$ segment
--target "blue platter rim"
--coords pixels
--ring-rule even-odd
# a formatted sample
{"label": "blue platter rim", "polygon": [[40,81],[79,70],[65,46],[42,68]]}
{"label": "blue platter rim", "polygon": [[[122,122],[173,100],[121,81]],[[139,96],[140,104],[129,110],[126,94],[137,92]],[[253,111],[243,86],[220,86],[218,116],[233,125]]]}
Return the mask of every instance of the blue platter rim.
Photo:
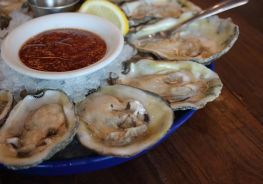
{"label": "blue platter rim", "polygon": [[[99,155],[86,157],[82,158],[78,158],[62,160],[58,160],[46,161],[34,167],[26,169],[16,170],[12,172],[26,174],[44,176],[50,176],[67,175],[85,173],[91,172],[115,166],[133,159],[140,156],[144,154],[161,143],[165,140],[189,119],[190,119],[197,110],[185,110],[179,118],[175,120],[172,126],[165,135],[156,144],[145,150],[139,153],[134,156],[127,158],[108,156]],[[215,67],[213,63],[208,66],[213,71]],[[5,169],[7,168],[0,163],[0,169]]]}

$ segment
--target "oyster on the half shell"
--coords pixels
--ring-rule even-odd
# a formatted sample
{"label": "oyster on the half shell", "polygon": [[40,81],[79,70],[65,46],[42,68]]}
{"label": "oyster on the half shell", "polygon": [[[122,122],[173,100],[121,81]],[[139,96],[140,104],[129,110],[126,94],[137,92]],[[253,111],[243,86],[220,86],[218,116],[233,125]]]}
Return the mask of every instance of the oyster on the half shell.
{"label": "oyster on the half shell", "polygon": [[211,17],[191,23],[190,25],[176,32],[170,37],[163,38],[158,36],[158,34],[154,36],[149,38],[144,36],[149,34],[154,33],[158,30],[165,30],[171,25],[175,25],[178,21],[176,23],[175,19],[168,18],[163,20],[162,21],[152,25],[148,25],[144,27],[137,32],[130,34],[128,41],[134,46],[138,49],[143,52],[148,52],[152,53],[161,58],[168,60],[189,60],[197,62],[206,65],[210,63],[214,60],[220,57],[228,51],[234,44],[237,39],[239,34],[239,30],[238,26],[233,23],[230,19],[221,19],[216,16]]}
{"label": "oyster on the half shell", "polygon": [[11,109],[13,102],[13,96],[11,92],[6,90],[0,90],[0,127],[4,122],[6,117]]}
{"label": "oyster on the half shell", "polygon": [[6,122],[0,130],[0,162],[9,168],[16,169],[32,167],[51,157],[57,152],[65,147],[72,140],[74,135],[75,135],[78,123],[75,115],[74,108],[67,95],[62,92],[54,90],[46,90],[37,95],[28,95],[16,105],[10,113],[6,121]]}
{"label": "oyster on the half shell", "polygon": [[125,3],[121,7],[129,18],[130,27],[131,26],[136,26],[139,24],[144,23],[150,20],[156,19],[156,21],[157,21],[163,18],[173,17],[174,18],[178,18],[184,14],[186,13],[190,13],[191,11],[192,16],[201,10],[200,8],[189,1],[185,0],[140,0],[138,1],[134,1]]}
{"label": "oyster on the half shell", "polygon": [[134,63],[130,63],[129,69],[126,74],[123,74],[114,79],[112,79],[112,83],[123,84],[135,87],[155,93],[161,96],[165,99],[170,102],[171,107],[175,110],[196,109],[204,107],[208,102],[212,101],[218,97],[221,91],[223,85],[217,74],[211,70],[201,64],[196,63],[191,61],[157,61],[144,59]]}
{"label": "oyster on the half shell", "polygon": [[123,85],[115,85],[111,86],[107,86],[103,87],[98,91],[87,96],[88,97],[77,105],[77,111],[80,121],[80,127],[77,134],[80,141],[83,145],[102,154],[121,156],[131,156],[149,147],[161,139],[171,126],[173,121],[173,111],[165,101],[160,97],[152,93],[135,88]]}

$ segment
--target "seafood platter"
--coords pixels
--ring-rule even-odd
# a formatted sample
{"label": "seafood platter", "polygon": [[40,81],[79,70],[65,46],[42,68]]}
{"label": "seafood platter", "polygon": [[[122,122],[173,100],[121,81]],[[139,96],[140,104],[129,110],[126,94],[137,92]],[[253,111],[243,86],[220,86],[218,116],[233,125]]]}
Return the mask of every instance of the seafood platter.
{"label": "seafood platter", "polygon": [[[130,57],[120,59],[118,71],[107,69],[102,78],[104,82],[97,86],[85,86],[85,93],[76,97],[77,91],[70,93],[59,87],[42,86],[36,90],[5,88],[1,84],[0,99],[0,167],[10,169],[18,172],[42,175],[59,175],[93,171],[123,163],[145,153],[152,148],[167,138],[199,109],[204,107],[219,96],[223,86],[218,74],[213,71],[213,62],[230,50],[238,38],[239,32],[238,26],[234,24],[230,18],[224,19],[214,16],[196,21],[167,37],[152,36],[147,38],[147,35],[168,29],[182,21],[191,17],[203,10],[188,0],[115,0],[110,2],[116,6],[124,13],[128,20],[129,31],[124,35],[125,45],[118,58],[121,58],[129,49],[133,51]],[[67,29],[57,29],[53,32],[49,30],[29,39],[20,49],[19,56],[22,63],[33,70],[53,72],[65,72],[85,67],[89,62],[93,63],[99,61],[107,51],[107,45],[96,35],[91,32],[82,33],[81,30]],[[59,57],[50,55],[51,51],[42,47],[54,39],[58,39],[61,46],[52,46],[51,50],[60,53]],[[74,77],[71,88],[84,88]],[[40,79],[31,79],[40,83],[55,83],[51,80]],[[95,48],[92,53],[83,53],[84,46]],[[78,64],[70,65],[63,63],[66,57],[70,57],[70,60]],[[76,52],[67,48],[72,46],[81,41]],[[89,37],[95,45],[86,44],[85,36]],[[22,12],[32,18],[30,12]],[[96,60],[89,61],[85,58],[91,58]],[[52,64],[57,60],[58,64]],[[93,74],[88,78],[92,79]]]}

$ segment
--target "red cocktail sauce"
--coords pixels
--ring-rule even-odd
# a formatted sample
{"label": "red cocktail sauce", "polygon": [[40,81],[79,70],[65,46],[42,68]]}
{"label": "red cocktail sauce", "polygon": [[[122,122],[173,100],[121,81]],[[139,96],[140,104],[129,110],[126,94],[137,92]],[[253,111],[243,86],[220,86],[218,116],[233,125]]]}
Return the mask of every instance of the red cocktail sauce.
{"label": "red cocktail sauce", "polygon": [[19,52],[19,56],[21,60],[24,64],[30,68],[37,70],[44,71],[59,72],[70,71],[82,68],[97,62],[105,56],[107,48],[104,40],[103,40],[97,35],[91,32],[85,30],[75,29],[66,29],[56,29],[43,32],[29,39],[21,48]]}

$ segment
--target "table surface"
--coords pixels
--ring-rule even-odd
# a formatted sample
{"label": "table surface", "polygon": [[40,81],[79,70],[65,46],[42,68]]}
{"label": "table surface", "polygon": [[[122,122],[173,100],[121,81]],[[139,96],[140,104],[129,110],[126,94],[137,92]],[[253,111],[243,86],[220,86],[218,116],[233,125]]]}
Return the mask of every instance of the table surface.
{"label": "table surface", "polygon": [[[230,51],[216,62],[216,70],[223,82],[224,86],[221,96],[216,100],[197,112],[190,120],[176,131],[170,138],[160,145],[146,154],[138,158],[121,165],[92,173],[68,176],[48,177],[27,176],[19,175],[5,171],[0,171],[0,184],[11,183],[27,184],[40,183],[54,183],[58,184],[63,183],[89,183],[126,184],[130,183],[157,184],[191,183],[195,184],[200,183],[216,183],[225,184],[230,183],[259,184],[263,184],[263,55],[263,0],[251,0],[248,5],[223,13],[220,17],[231,17],[235,23],[239,25],[241,34],[237,42]],[[203,8],[212,5],[219,0],[192,0],[197,4]]]}

